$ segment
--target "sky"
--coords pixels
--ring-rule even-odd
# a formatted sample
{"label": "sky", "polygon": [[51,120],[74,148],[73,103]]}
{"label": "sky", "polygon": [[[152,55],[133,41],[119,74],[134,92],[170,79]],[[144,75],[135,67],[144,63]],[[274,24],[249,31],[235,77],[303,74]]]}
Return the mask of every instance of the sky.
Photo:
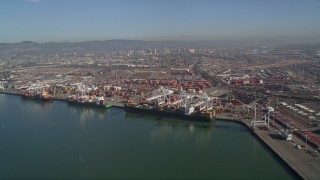
{"label": "sky", "polygon": [[71,0],[70,0],[0,0],[0,43],[13,42],[19,42],[27,40],[38,42],[59,41],[69,41],[74,42],[92,40],[124,39],[145,40],[201,40],[219,40],[249,38],[258,38],[262,37],[271,38],[287,36],[292,37],[296,36],[310,38],[320,38],[320,0]]}

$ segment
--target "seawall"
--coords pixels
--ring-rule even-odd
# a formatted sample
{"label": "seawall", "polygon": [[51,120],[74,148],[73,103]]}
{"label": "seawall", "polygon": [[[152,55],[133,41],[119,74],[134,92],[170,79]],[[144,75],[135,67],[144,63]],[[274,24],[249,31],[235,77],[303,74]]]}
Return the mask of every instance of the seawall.
{"label": "seawall", "polygon": [[271,127],[269,129],[262,129],[264,130],[258,129],[254,130],[251,127],[249,120],[234,119],[230,119],[223,116],[219,116],[215,119],[225,121],[229,121],[241,124],[247,128],[251,134],[258,138],[261,143],[267,148],[286,165],[291,172],[295,173],[296,176],[301,179],[320,179],[320,162],[318,159],[314,159],[313,157],[302,150],[297,149],[291,144],[285,140],[278,140],[274,139],[269,135],[274,135],[276,134]]}
{"label": "seawall", "polygon": [[[263,130],[259,129],[255,130],[252,129],[249,120],[237,119],[231,119],[222,114],[218,114],[215,120],[230,121],[242,124],[248,129],[251,134],[257,137],[260,141],[264,145],[276,156],[285,164],[287,165],[288,169],[294,173],[298,177],[302,179],[320,179],[320,161],[314,158],[310,155],[306,153],[301,150],[295,149],[292,145],[285,141],[280,141],[274,139],[269,135],[276,132],[271,128],[268,130]],[[0,91],[0,94],[4,94],[15,95],[20,96],[19,92],[11,91]],[[113,101],[112,103],[114,108],[124,108],[124,104],[119,102]],[[64,98],[54,98],[53,100],[64,101],[68,101]]]}

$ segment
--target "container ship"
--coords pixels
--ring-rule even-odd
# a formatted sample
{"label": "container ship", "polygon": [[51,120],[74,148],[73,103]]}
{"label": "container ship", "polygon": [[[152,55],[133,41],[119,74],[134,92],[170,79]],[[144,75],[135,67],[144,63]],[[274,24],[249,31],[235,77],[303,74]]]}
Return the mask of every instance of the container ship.
{"label": "container ship", "polygon": [[19,94],[22,96],[20,97],[31,99],[35,99],[37,96],[38,95],[30,92],[26,92],[28,93],[23,93]]}
{"label": "container ship", "polygon": [[112,104],[106,102],[103,96],[95,97],[88,98],[87,96],[82,96],[78,98],[70,97],[68,100],[69,104],[82,106],[98,108],[108,108],[112,107]]}
{"label": "container ship", "polygon": [[170,109],[162,109],[147,105],[148,104],[142,105],[140,105],[129,103],[125,104],[125,111],[130,112],[142,114],[146,114],[170,118],[177,118],[183,120],[191,121],[204,122],[209,122],[213,120],[214,120],[214,111],[208,112],[203,112],[197,113],[187,114],[182,110],[177,110],[169,108]]}
{"label": "container ship", "polygon": [[21,94],[21,97],[30,99],[39,100],[48,101],[52,100],[52,95],[50,94],[46,91],[42,91],[41,93],[34,93],[30,92],[24,93]]}

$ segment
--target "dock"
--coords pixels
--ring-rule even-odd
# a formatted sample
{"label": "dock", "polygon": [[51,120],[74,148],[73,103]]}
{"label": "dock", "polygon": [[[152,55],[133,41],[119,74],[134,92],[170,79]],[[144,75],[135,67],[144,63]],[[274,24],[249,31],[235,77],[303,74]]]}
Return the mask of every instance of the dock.
{"label": "dock", "polygon": [[[8,89],[4,90],[6,91],[1,90],[3,91],[0,90],[0,94],[4,94],[13,95],[20,96],[19,91]],[[112,107],[119,108],[124,108],[124,103],[118,102],[114,100],[111,100],[111,98],[107,98],[108,101],[112,103]],[[67,101],[67,97],[59,96],[55,96],[57,97],[53,97],[52,100],[61,101]]]}
{"label": "dock", "polygon": [[0,90],[0,94],[4,94],[15,95],[19,95],[20,97],[19,91],[8,89],[4,89],[6,90]]}
{"label": "dock", "polygon": [[[263,128],[254,130],[251,128],[250,119],[232,119],[228,117],[224,114],[217,114],[216,119],[220,120],[237,122],[242,124],[248,128],[252,134],[254,134],[264,144],[277,156],[291,169],[298,174],[297,175],[303,179],[320,179],[320,160],[315,158],[310,154],[309,154],[303,150],[295,148],[293,144],[289,141],[271,138],[277,135],[277,132],[270,126],[268,130]],[[305,144],[299,138],[295,138],[296,143]]]}
{"label": "dock", "polygon": [[[276,130],[270,126],[269,129],[259,129],[253,130],[251,127],[250,120],[248,119],[234,118],[230,118],[227,113],[223,114],[217,114],[216,117],[217,120],[230,121],[240,123],[247,127],[253,135],[254,135],[268,148],[292,170],[296,173],[297,176],[303,179],[320,179],[320,159],[317,159],[310,154],[307,153],[303,150],[295,148],[293,144],[289,141],[277,139],[274,139],[273,136],[277,135]],[[112,103],[112,107],[117,108],[124,108],[124,103],[117,101],[113,99],[106,99]],[[4,91],[0,91],[0,94],[21,95],[16,91],[8,89]],[[52,99],[54,100],[63,101],[67,101],[67,99],[62,97],[56,97]],[[295,138],[298,144],[305,144],[299,138]]]}
{"label": "dock", "polygon": [[124,107],[124,103],[113,101],[108,101],[113,105],[111,106],[115,108],[119,108],[123,109]]}

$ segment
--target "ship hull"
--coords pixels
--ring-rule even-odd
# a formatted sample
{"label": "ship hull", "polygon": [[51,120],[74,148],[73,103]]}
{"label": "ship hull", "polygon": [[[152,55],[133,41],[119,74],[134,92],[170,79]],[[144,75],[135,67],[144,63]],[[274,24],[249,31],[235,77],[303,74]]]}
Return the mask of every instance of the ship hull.
{"label": "ship hull", "polygon": [[35,100],[44,101],[50,101],[53,99],[51,98],[40,97],[39,95],[21,95],[22,98]]}
{"label": "ship hull", "polygon": [[175,118],[183,120],[201,122],[210,122],[214,119],[210,119],[210,118],[198,115],[186,115],[181,113],[175,112],[161,111],[156,109],[138,108],[140,107],[129,106],[125,105],[125,111],[135,113],[142,114],[146,114],[150,115],[163,117],[170,118]]}
{"label": "ship hull", "polygon": [[112,107],[112,105],[108,103],[106,104],[97,104],[93,102],[83,102],[73,101],[69,101],[68,100],[69,104],[75,105],[88,107],[99,108],[108,108]]}

